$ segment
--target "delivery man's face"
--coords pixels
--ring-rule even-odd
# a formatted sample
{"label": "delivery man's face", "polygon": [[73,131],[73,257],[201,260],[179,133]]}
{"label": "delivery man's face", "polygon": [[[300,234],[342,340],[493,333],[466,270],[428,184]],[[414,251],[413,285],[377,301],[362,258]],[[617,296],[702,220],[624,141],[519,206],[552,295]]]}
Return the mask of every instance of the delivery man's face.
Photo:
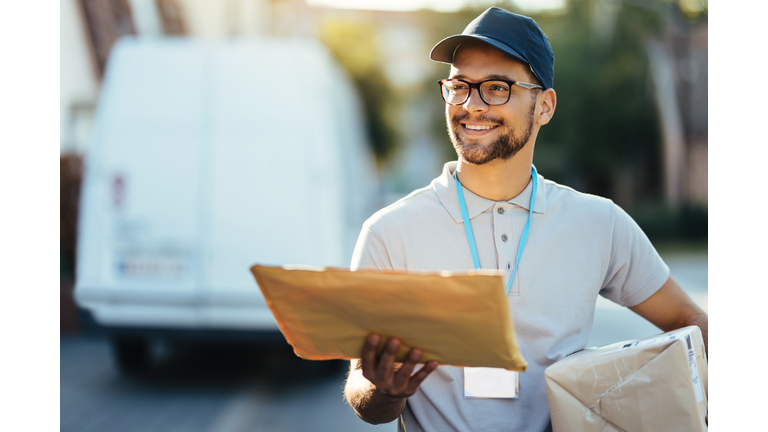
{"label": "delivery man's face", "polygon": [[[506,160],[513,156],[531,140],[535,128],[536,98],[540,91],[527,89],[517,86],[511,86],[509,101],[502,105],[489,105],[482,100],[477,90],[473,90],[464,105],[454,105],[446,104],[446,119],[450,136],[458,155],[467,162],[480,165],[496,159]],[[474,83],[494,78],[531,83],[536,83],[527,65],[482,42],[469,42],[461,45],[458,49],[451,67],[450,78],[458,78]]]}

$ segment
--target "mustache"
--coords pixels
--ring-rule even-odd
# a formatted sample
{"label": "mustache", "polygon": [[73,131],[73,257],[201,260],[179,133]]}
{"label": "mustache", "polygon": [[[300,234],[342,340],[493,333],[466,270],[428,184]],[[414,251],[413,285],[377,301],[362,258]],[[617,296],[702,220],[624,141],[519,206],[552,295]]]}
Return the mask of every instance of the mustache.
{"label": "mustache", "polygon": [[473,117],[467,112],[461,112],[451,117],[451,121],[454,125],[458,125],[463,122],[470,119],[476,122],[484,122],[495,123],[503,126],[505,123],[504,119],[499,117],[495,117],[483,114]]}

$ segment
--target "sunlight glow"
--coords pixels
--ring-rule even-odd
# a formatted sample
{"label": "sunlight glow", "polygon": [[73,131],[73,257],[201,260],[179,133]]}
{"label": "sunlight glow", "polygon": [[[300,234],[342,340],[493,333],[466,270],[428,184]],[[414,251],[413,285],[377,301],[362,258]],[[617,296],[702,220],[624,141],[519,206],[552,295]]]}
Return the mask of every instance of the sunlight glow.
{"label": "sunlight glow", "polygon": [[[375,10],[398,11],[413,11],[421,9],[430,9],[443,12],[451,12],[459,10],[466,5],[487,3],[488,6],[492,6],[494,2],[480,2],[468,0],[306,0],[307,5],[315,7],[325,7],[343,9],[356,9]],[[565,0],[516,0],[515,4],[525,11],[530,12],[552,9],[558,9],[564,7]]]}

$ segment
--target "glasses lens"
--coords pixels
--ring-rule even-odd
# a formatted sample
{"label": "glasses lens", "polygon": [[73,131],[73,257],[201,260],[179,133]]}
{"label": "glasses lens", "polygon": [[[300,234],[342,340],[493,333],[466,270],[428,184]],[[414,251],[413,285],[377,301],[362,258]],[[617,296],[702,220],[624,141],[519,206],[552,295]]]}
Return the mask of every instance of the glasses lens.
{"label": "glasses lens", "polygon": [[451,104],[463,104],[467,99],[469,92],[469,87],[463,82],[456,80],[443,81],[442,88],[443,97],[445,101]]}
{"label": "glasses lens", "polygon": [[498,105],[506,103],[510,94],[510,87],[506,82],[500,81],[486,81],[479,88],[486,103],[493,105]]}

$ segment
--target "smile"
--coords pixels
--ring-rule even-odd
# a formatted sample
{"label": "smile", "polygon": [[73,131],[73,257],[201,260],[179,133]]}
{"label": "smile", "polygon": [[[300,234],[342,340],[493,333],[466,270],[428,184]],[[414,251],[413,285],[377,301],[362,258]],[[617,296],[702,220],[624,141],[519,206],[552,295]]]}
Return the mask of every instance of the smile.
{"label": "smile", "polygon": [[477,125],[463,124],[463,125],[466,129],[473,130],[489,130],[498,127],[498,125]]}

